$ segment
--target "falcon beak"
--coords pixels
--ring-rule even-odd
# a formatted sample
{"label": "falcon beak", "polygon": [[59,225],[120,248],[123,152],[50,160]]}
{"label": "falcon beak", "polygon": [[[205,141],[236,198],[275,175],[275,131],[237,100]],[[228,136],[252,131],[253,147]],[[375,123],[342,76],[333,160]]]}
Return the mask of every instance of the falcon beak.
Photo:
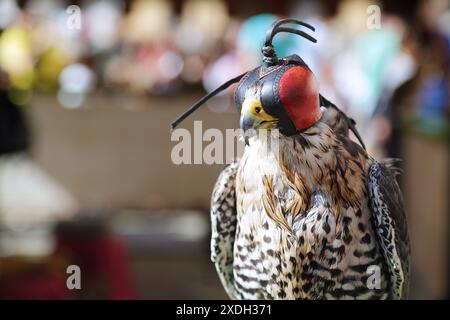
{"label": "falcon beak", "polygon": [[243,103],[241,111],[240,124],[240,128],[243,130],[244,134],[251,129],[257,130],[258,129],[267,129],[272,128],[273,124],[277,122],[277,119],[270,115],[266,113],[262,106],[260,101],[254,98],[246,98]]}

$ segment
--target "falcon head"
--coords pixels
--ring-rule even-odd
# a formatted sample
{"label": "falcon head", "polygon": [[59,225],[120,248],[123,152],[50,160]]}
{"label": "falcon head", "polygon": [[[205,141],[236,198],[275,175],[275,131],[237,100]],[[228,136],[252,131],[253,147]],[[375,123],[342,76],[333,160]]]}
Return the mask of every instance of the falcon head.
{"label": "falcon head", "polygon": [[318,87],[313,73],[298,56],[292,56],[287,60],[276,66],[268,68],[260,67],[249,72],[240,82],[235,92],[235,103],[240,115],[240,126],[245,134],[261,129],[277,129],[283,134],[289,136],[310,127],[320,120],[321,116]]}
{"label": "falcon head", "polygon": [[316,39],[305,32],[288,26],[295,25],[314,31],[314,27],[299,20],[287,18],[275,22],[267,32],[265,41],[262,50],[264,64],[229,80],[199,100],[171,124],[172,130],[205,102],[234,83],[239,82],[235,95],[236,106],[240,114],[240,124],[245,133],[251,129],[266,129],[277,128],[283,134],[289,136],[306,129],[318,122],[321,117],[321,112],[319,100],[319,93],[316,81],[312,72],[303,60],[298,55],[293,55],[280,59],[276,55],[272,40],[278,33],[291,33],[299,35],[315,43]]}

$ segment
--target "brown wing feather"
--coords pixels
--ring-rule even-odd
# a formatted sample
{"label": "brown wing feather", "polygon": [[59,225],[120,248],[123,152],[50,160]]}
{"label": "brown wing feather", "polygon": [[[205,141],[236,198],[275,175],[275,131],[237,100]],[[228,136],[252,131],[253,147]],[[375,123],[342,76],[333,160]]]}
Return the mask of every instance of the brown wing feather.
{"label": "brown wing feather", "polygon": [[398,299],[406,297],[408,289],[410,247],[408,234],[406,217],[403,204],[403,198],[395,177],[397,171],[393,166],[391,160],[384,163],[376,163],[372,165],[369,171],[369,186],[370,202],[372,213],[374,228],[378,236],[379,244],[389,270],[391,282],[391,297]]}
{"label": "brown wing feather", "polygon": [[211,207],[210,211],[212,232],[211,239],[211,259],[217,270],[220,279],[227,293],[232,299],[236,299],[237,295],[234,288],[233,271],[233,248],[235,239],[236,227],[236,207],[235,184],[238,163],[234,162],[224,168],[219,176],[213,190],[211,201]]}

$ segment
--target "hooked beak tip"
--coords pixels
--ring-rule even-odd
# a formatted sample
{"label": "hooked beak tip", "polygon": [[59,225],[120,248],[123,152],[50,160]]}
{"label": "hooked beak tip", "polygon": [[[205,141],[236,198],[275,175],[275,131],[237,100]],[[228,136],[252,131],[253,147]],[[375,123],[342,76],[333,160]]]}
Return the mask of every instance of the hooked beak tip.
{"label": "hooked beak tip", "polygon": [[240,127],[244,133],[245,134],[248,130],[253,128],[254,123],[254,119],[250,116],[246,115],[242,115],[240,119]]}
{"label": "hooked beak tip", "polygon": [[250,146],[249,141],[249,137],[248,136],[244,136],[245,145],[248,146]]}

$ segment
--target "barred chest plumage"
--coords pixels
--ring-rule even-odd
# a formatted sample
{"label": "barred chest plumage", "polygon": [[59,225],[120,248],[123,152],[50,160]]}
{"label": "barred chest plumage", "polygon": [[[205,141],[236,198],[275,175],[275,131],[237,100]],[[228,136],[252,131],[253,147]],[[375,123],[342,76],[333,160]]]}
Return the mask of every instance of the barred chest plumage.
{"label": "barred chest plumage", "polygon": [[[370,221],[370,213],[367,202],[360,199],[367,199],[366,174],[370,161],[342,145],[327,128],[318,126],[317,130],[293,139],[280,139],[279,159],[274,161],[273,155],[268,155],[266,146],[258,138],[251,141],[244,154],[237,172],[236,204],[237,210],[237,225],[234,249],[233,273],[237,292],[243,299],[282,299],[385,298],[387,282],[381,256]],[[326,150],[320,146],[329,146]]]}

